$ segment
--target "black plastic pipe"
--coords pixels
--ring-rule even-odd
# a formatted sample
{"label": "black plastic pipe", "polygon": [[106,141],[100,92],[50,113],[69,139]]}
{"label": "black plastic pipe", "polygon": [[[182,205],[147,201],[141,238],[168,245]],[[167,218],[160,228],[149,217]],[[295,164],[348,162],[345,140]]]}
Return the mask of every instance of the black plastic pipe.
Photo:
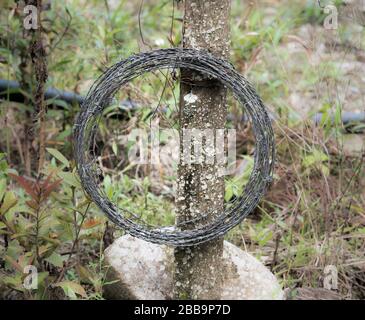
{"label": "black plastic pipe", "polygon": [[[17,102],[24,102],[25,97],[20,90],[20,84],[16,81],[0,79],[0,99],[8,99],[8,96],[10,101]],[[77,103],[80,104],[84,101],[84,97],[75,93],[63,91],[53,88],[48,88],[45,92],[45,99],[47,100],[52,99],[56,99],[61,100],[69,104],[73,104]]]}
{"label": "black plastic pipe", "polygon": [[[346,126],[352,124],[361,123],[365,123],[365,112],[344,112],[341,114],[341,118],[342,124]],[[323,113],[317,113],[313,118],[313,122],[317,125],[321,123],[323,117]],[[333,125],[335,122],[335,117],[336,116],[332,115],[330,116],[331,122]]]}
{"label": "black plastic pipe", "polygon": [[[10,80],[0,79],[0,99],[8,99],[14,102],[24,102],[25,97],[21,92],[19,82]],[[54,99],[61,100],[71,105],[76,103],[81,105],[84,100],[84,97],[75,93],[71,92],[62,91],[55,88],[48,88],[45,93],[45,100]],[[357,112],[343,112],[341,116],[342,124],[345,126],[350,126],[357,123],[365,123],[365,112],[355,113]],[[132,110],[138,108],[138,105],[134,102],[130,100],[125,100],[121,102],[120,106],[124,109]],[[317,113],[312,119],[315,125],[319,125],[323,117],[323,113]],[[331,115],[331,123],[334,124],[334,115]],[[247,121],[245,115],[243,121]],[[230,116],[229,114],[228,120]]]}
{"label": "black plastic pipe", "polygon": [[[0,99],[7,100],[15,102],[23,103],[25,99],[24,95],[21,91],[19,82],[10,80],[0,79]],[[85,97],[72,92],[68,92],[64,91],[54,88],[48,88],[45,92],[45,99],[47,100],[54,99],[61,100],[65,102],[70,105],[77,104],[81,105],[85,98]],[[132,110],[138,107],[136,103],[130,100],[125,100],[120,103],[120,107],[125,110]]]}

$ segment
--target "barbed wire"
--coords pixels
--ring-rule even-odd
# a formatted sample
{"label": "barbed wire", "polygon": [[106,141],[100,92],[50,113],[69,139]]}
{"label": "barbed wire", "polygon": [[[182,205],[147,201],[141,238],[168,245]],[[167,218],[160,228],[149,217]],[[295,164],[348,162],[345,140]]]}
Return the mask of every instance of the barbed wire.
{"label": "barbed wire", "polygon": [[[270,119],[262,101],[248,81],[236,71],[230,63],[214,56],[206,51],[200,51],[192,49],[172,48],[136,54],[112,66],[97,79],[89,91],[74,126],[74,136],[75,144],[74,153],[81,182],[86,192],[111,221],[131,235],[153,243],[177,246],[193,246],[222,236],[232,228],[241,222],[257,205],[272,180],[275,153],[274,136]],[[234,96],[239,102],[251,120],[256,143],[253,169],[248,182],[242,195],[236,198],[233,203],[213,220],[194,229],[182,230],[181,225],[165,227],[155,227],[143,222],[137,214],[133,214],[127,209],[119,208],[113,204],[99,187],[98,167],[95,155],[90,151],[98,128],[98,122],[104,109],[110,105],[114,96],[118,90],[129,82],[145,73],[168,68],[185,68],[200,72],[220,81],[226,87],[232,90]],[[194,223],[200,219],[204,219],[209,213],[205,212],[199,217],[194,219]]]}

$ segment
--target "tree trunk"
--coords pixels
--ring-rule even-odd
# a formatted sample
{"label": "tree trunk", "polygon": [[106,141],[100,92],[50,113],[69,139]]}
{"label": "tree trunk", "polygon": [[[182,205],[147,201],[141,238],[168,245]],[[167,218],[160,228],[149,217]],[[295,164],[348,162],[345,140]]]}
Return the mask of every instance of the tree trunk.
{"label": "tree trunk", "polygon": [[30,50],[36,79],[36,89],[34,93],[34,99],[36,111],[38,114],[37,119],[38,117],[39,132],[38,136],[39,140],[38,145],[38,177],[39,177],[43,168],[45,160],[46,136],[46,106],[44,96],[45,90],[45,86],[48,76],[48,72],[46,58],[46,52],[43,44],[41,12],[42,12],[42,0],[30,1],[38,8],[38,29],[34,33],[33,39]]}
{"label": "tree trunk", "polygon": [[[204,75],[188,70],[181,70],[180,100],[180,161],[178,169],[177,196],[177,212],[176,223],[182,229],[192,229],[203,225],[222,212],[224,208],[224,176],[220,173],[225,164],[218,163],[216,156],[211,159],[211,152],[210,143],[215,143],[216,129],[224,129],[226,118],[226,91],[219,82],[209,79]],[[210,242],[189,248],[175,248],[175,263],[174,294],[176,299],[219,299],[221,291],[222,271],[223,237]],[[205,49],[219,57],[228,59],[230,45],[229,30],[230,0],[184,0],[185,10],[183,28],[183,44],[184,48]],[[186,163],[186,149],[182,138],[187,136],[188,129],[200,129],[197,138],[203,140],[203,146],[201,151],[202,163]],[[205,218],[196,222],[186,222],[205,214],[208,214]]]}

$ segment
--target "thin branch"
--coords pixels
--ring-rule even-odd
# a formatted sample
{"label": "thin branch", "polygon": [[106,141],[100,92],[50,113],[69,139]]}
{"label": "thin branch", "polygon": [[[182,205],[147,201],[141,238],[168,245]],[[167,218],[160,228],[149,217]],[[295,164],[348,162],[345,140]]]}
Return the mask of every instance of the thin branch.
{"label": "thin branch", "polygon": [[56,281],[54,282],[56,283],[60,282],[63,278],[67,268],[69,267],[71,259],[76,247],[77,247],[79,240],[79,236],[84,222],[91,204],[91,202],[89,202],[84,212],[84,213],[81,214],[81,218],[82,216],[80,223],[76,232],[75,238],[72,245],[71,249],[70,249],[68,258],[61,271]]}
{"label": "thin branch", "polygon": [[150,48],[150,49],[152,48],[149,44],[145,42],[142,29],[141,17],[144,1],[145,0],[141,0],[138,13],[138,21],[140,37],[143,44],[144,45]]}
{"label": "thin branch", "polygon": [[67,14],[69,18],[69,19],[65,28],[62,34],[57,40],[51,47],[50,52],[53,52],[63,39],[69,30],[71,25],[72,20],[73,18],[69,11],[67,7],[65,9]]}

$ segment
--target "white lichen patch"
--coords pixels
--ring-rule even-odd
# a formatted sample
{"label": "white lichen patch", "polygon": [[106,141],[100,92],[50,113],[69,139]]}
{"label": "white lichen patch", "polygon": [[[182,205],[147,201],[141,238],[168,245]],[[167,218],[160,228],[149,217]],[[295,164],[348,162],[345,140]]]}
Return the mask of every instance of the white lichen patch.
{"label": "white lichen patch", "polygon": [[222,29],[222,26],[215,26],[217,27],[213,27],[205,31],[206,34],[210,34],[220,29]]}
{"label": "white lichen patch", "polygon": [[185,101],[187,105],[193,104],[198,100],[198,96],[191,93],[188,94],[184,96],[184,101]]}

